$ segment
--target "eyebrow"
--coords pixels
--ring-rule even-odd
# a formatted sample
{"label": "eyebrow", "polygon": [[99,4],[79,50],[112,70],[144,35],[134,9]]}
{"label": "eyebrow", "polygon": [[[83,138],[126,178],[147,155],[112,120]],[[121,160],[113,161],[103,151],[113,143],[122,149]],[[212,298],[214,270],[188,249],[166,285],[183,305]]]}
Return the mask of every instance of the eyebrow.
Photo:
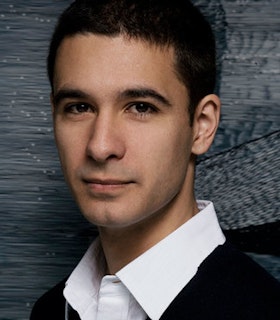
{"label": "eyebrow", "polygon": [[156,91],[152,89],[148,88],[133,88],[131,89],[127,89],[120,93],[120,98],[152,98],[156,100],[165,105],[170,107],[172,105],[169,100],[162,95]]}
{"label": "eyebrow", "polygon": [[59,104],[62,100],[67,99],[88,99],[89,97],[89,95],[82,91],[77,89],[72,89],[64,88],[66,89],[61,89],[56,93],[54,95],[53,101],[55,106],[56,105]]}
{"label": "eyebrow", "polygon": [[[159,93],[153,89],[144,87],[139,87],[141,88],[133,88],[122,91],[118,94],[118,98],[120,99],[135,98],[152,98],[169,107],[172,106],[172,105],[169,100]],[[56,93],[55,92],[53,99],[54,105],[58,105],[62,100],[67,99],[90,99],[90,95],[83,91],[78,89],[65,88],[61,89]]]}

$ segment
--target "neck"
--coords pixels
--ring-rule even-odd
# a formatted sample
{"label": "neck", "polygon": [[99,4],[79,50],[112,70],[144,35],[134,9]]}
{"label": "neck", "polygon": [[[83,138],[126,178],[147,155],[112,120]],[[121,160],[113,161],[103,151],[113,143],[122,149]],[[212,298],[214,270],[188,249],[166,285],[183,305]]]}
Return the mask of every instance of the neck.
{"label": "neck", "polygon": [[146,221],[144,221],[135,225],[123,228],[113,228],[99,227],[100,238],[107,265],[107,274],[114,274],[163,239],[179,227],[193,216],[199,211],[195,202],[194,199],[188,207],[188,212],[167,211],[169,213],[158,213],[151,217]]}
{"label": "neck", "polygon": [[195,214],[199,212],[195,199],[194,192],[194,173],[195,161],[193,160],[190,165],[187,180],[180,192],[174,198],[170,203],[156,213],[153,214],[148,218],[136,224],[127,227],[119,228],[99,227],[100,238],[107,265],[107,270],[108,274],[114,274],[170,234],[187,221],[192,218]]}

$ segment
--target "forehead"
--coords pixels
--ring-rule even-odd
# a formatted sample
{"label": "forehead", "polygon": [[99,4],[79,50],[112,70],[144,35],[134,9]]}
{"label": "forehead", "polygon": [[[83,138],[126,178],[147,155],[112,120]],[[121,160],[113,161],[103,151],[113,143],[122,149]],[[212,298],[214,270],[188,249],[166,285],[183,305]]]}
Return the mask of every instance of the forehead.
{"label": "forehead", "polygon": [[64,86],[82,86],[88,89],[93,87],[97,90],[107,88],[139,86],[152,87],[158,87],[164,90],[176,90],[176,87],[184,87],[184,85],[179,79],[175,70],[175,55],[172,47],[154,45],[142,40],[130,39],[122,35],[114,37],[110,37],[91,34],[84,34],[65,38],[62,42],[58,50],[55,64],[54,89]]}
{"label": "forehead", "polygon": [[91,47],[97,49],[99,46],[101,49],[106,48],[117,47],[124,50],[130,50],[130,48],[136,47],[141,50],[150,51],[152,55],[157,52],[161,52],[163,54],[169,54],[169,58],[173,59],[174,55],[174,50],[172,45],[162,45],[151,42],[141,38],[135,38],[125,34],[119,34],[114,36],[110,35],[109,36],[96,34],[88,32],[89,33],[79,33],[69,36],[67,36],[63,39],[58,47],[57,54],[59,54],[63,47],[79,49],[87,48]]}

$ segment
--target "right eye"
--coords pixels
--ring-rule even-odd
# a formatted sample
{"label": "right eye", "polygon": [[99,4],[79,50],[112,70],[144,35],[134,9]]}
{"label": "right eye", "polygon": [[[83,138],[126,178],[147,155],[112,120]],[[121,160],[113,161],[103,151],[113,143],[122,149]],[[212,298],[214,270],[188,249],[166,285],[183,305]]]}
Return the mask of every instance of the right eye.
{"label": "right eye", "polygon": [[76,104],[71,104],[66,106],[65,108],[65,112],[70,113],[78,114],[90,112],[94,112],[93,111],[90,105],[85,103],[74,103]]}

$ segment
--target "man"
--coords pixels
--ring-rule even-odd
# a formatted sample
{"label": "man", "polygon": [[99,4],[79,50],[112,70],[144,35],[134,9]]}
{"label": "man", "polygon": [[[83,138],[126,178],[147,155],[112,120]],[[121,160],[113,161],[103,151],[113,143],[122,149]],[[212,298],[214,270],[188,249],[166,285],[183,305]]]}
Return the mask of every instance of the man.
{"label": "man", "polygon": [[194,190],[195,160],[197,155],[205,153],[211,145],[218,126],[220,111],[220,100],[213,92],[215,85],[215,43],[210,26],[196,8],[188,1],[172,0],[81,0],[73,3],[61,16],[52,39],[48,60],[48,71],[52,89],[51,98],[56,141],[65,178],[84,216],[98,227],[99,235],[71,275],[35,303],[31,320],[54,319],[123,319],[276,319],[279,314],[279,283],[253,262],[228,244],[220,228],[211,201],[195,201]]}

